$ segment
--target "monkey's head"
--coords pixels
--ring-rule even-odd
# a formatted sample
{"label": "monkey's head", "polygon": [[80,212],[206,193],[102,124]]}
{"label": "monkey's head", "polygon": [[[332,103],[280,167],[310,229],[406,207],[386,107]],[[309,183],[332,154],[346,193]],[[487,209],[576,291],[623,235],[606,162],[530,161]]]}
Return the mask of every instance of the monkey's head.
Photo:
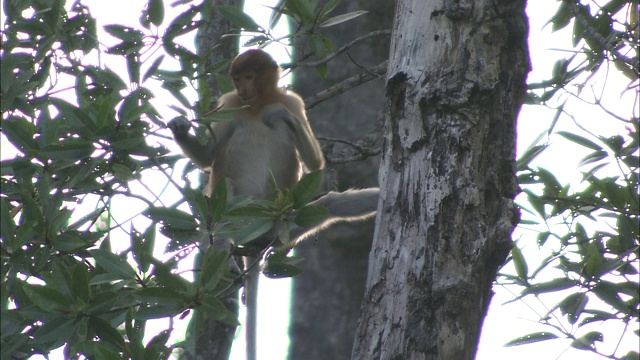
{"label": "monkey's head", "polygon": [[233,61],[230,67],[229,74],[233,80],[236,91],[244,103],[253,106],[261,107],[272,102],[276,98],[277,84],[280,77],[280,68],[273,58],[269,54],[262,50],[258,49],[251,49],[237,56]]}

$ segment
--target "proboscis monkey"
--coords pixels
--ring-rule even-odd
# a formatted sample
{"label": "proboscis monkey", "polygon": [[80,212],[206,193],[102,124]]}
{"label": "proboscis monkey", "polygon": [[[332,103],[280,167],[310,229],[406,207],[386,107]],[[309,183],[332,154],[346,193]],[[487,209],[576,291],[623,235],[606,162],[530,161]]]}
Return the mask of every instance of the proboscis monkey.
{"label": "proboscis monkey", "polygon": [[[212,123],[212,135],[207,144],[203,146],[189,131],[191,124],[184,118],[177,118],[168,123],[176,141],[186,155],[202,169],[210,173],[210,178],[204,193],[210,197],[217,180],[225,179],[230,195],[249,195],[259,199],[273,199],[276,193],[271,176],[280,190],[292,189],[299,180],[302,170],[315,171],[324,167],[323,153],[307,119],[303,101],[295,92],[277,87],[280,76],[280,68],[273,58],[262,50],[248,50],[235,58],[231,65],[229,74],[233,80],[235,91],[222,95],[218,104],[220,109],[245,107],[235,112],[233,121]],[[307,237],[334,222],[361,220],[375,215],[378,201],[378,188],[359,190],[350,190],[342,193],[330,192],[311,204],[324,206],[331,212],[328,219],[311,229],[296,229],[292,234],[292,239]],[[249,271],[245,286],[245,301],[247,308],[247,360],[256,360],[256,320],[257,282],[259,271],[256,267]],[[246,264],[255,260],[245,259]]]}

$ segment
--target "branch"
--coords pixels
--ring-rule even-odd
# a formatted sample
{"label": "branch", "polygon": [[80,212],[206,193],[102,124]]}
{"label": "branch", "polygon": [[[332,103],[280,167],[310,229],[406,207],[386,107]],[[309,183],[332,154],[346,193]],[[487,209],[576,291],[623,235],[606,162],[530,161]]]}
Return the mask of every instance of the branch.
{"label": "branch", "polygon": [[305,99],[305,104],[307,104],[307,109],[310,109],[322,102],[358,86],[368,81],[372,80],[385,74],[387,67],[387,60],[378,65],[359,74],[346,79],[339,83],[316,94]]}
{"label": "branch", "polygon": [[[386,109],[380,111],[376,120],[368,133],[356,142],[352,142],[340,139],[317,137],[321,140],[334,143],[327,146],[327,148],[324,152],[327,163],[334,164],[341,164],[363,160],[381,153],[381,147],[376,145],[380,139],[384,122],[384,118],[387,113]],[[349,148],[334,152],[333,147],[335,143],[341,143],[349,146]]]}
{"label": "branch", "polygon": [[392,30],[377,30],[364,35],[360,37],[353,40],[329,55],[323,59],[317,61],[307,62],[296,62],[282,65],[283,68],[292,69],[299,67],[314,67],[325,64],[327,63],[340,54],[358,43],[368,39],[374,37],[381,35],[390,35]]}

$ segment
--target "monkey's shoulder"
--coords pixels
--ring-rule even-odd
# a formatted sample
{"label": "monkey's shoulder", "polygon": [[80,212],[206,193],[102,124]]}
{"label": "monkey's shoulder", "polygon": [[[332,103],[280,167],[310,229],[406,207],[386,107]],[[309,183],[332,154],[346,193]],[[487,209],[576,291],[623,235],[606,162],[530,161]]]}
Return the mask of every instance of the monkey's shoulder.
{"label": "monkey's shoulder", "polygon": [[295,107],[300,107],[304,108],[304,102],[300,95],[299,95],[295,92],[289,89],[283,88],[280,93],[281,94],[280,98],[280,102],[282,102],[285,106],[289,107],[288,105]]}
{"label": "monkey's shoulder", "polygon": [[305,109],[305,105],[303,99],[296,93],[290,90],[284,89],[283,90],[280,97],[279,102],[287,108],[293,115],[301,120],[306,119]]}

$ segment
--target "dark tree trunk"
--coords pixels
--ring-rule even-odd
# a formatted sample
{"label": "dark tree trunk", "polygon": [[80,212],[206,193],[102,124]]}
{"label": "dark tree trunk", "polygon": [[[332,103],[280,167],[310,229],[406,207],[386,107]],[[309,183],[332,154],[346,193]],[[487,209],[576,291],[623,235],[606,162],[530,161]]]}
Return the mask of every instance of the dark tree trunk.
{"label": "dark tree trunk", "polygon": [[[291,360],[304,359],[308,360],[347,359],[350,355],[366,278],[368,255],[373,234],[373,221],[357,225],[341,225],[320,235],[317,241],[309,240],[296,247],[296,255],[306,259],[301,265],[304,269],[304,273],[293,278],[292,313],[289,356]],[[379,112],[384,106],[384,79],[379,78],[313,107],[307,112],[315,134],[321,138],[336,138],[356,142],[375,125]],[[313,68],[297,68],[294,73],[294,89],[305,97],[309,97],[353,75],[366,72],[361,66],[371,68],[387,60],[389,45],[389,35],[383,35],[365,41],[329,63],[328,79],[322,80]],[[386,0],[359,0],[355,1],[344,1],[333,13],[338,14],[359,10],[369,10],[366,15],[322,32],[332,40],[335,48],[372,31],[391,28],[394,2]],[[336,185],[342,190],[352,187],[377,186],[377,176],[379,157],[360,162],[343,165],[328,163],[329,188],[335,189]],[[346,145],[321,140],[329,159],[351,149]]]}
{"label": "dark tree trunk", "polygon": [[[237,327],[220,323],[208,317],[206,313],[195,311],[187,337],[192,342],[195,335],[195,344],[189,348],[189,353],[185,354],[185,358],[201,360],[227,360],[230,355],[231,347]],[[223,40],[222,35],[229,33],[232,28],[231,24],[222,17],[216,10],[216,5],[230,5],[242,8],[244,0],[208,0],[213,2],[211,18],[199,28],[196,37],[196,49],[199,56],[209,53],[205,63],[204,69],[210,68],[210,66],[224,59],[233,59],[238,52],[239,48],[237,37],[228,37]],[[237,316],[239,312],[238,292],[234,292],[221,300],[227,308],[231,309]],[[206,81],[212,95],[211,100],[212,108],[221,94],[213,76],[207,76]],[[204,173],[201,177],[201,184],[206,184],[208,176]],[[209,238],[203,240],[202,249],[209,245]],[[209,52],[211,48],[219,44],[221,45],[218,50]],[[203,102],[208,99],[198,99]],[[222,246],[227,250],[228,246]]]}
{"label": "dark tree trunk", "polygon": [[397,4],[387,80],[387,92],[390,114],[385,126],[385,142],[380,173],[381,199],[376,235],[372,246],[366,290],[352,359],[474,359],[481,327],[492,295],[491,288],[497,269],[504,261],[512,245],[510,236],[518,217],[513,199],[517,191],[515,175],[515,123],[525,90],[525,80],[529,67],[526,39],[527,27],[523,0],[505,1],[500,0],[452,1],[399,0]]}

